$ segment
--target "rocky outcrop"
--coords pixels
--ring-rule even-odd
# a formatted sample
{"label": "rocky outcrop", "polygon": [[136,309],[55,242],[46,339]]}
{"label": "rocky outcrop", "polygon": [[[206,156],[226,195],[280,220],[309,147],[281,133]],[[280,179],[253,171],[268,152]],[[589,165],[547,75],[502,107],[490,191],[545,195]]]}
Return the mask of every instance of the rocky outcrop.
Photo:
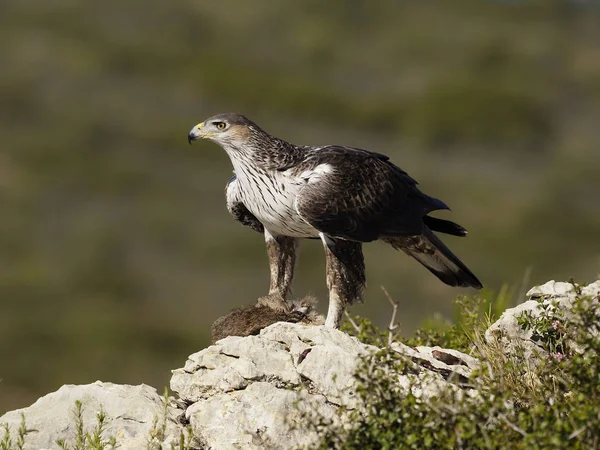
{"label": "rocky outcrop", "polygon": [[[94,428],[98,425],[97,414],[102,410],[106,416],[104,429],[102,436],[106,443],[113,437],[118,444],[118,448],[131,450],[146,449],[170,448],[170,444],[177,444],[184,429],[176,420],[180,413],[173,404],[167,404],[154,388],[143,384],[138,386],[121,385],[97,381],[88,385],[64,385],[58,390],[41,398],[29,407],[9,412],[0,418],[0,423],[7,424],[14,441],[17,435],[21,420],[21,413],[25,418],[27,431],[24,448],[28,450],[59,449],[57,440],[62,439],[72,449],[77,441],[77,414],[75,404],[77,400],[82,402],[81,414],[84,433],[93,433]],[[0,440],[3,433],[0,428]]]}
{"label": "rocky outcrop", "polygon": [[[355,383],[352,375],[360,358],[374,349],[341,332],[319,326],[309,326],[287,323],[278,323],[261,331],[259,336],[229,337],[204,350],[190,356],[184,367],[173,372],[171,387],[188,406],[185,415],[194,433],[206,447],[217,449],[234,448],[291,448],[300,444],[308,444],[316,438],[297,426],[303,419],[303,414],[313,410],[331,419],[340,405],[353,407]],[[231,427],[232,419],[236,425]]]}
{"label": "rocky outcrop", "polygon": [[[217,449],[241,448],[248,449],[262,449],[269,448],[286,449],[312,443],[318,438],[301,425],[307,414],[316,413],[327,419],[333,420],[340,405],[350,409],[357,407],[355,372],[362,359],[379,349],[362,343],[355,338],[337,330],[323,327],[286,323],[278,323],[262,330],[259,336],[229,337],[202,351],[191,355],[183,368],[175,370],[171,382],[171,387],[188,406],[184,415],[192,426],[193,434],[207,447]],[[468,364],[474,362],[469,356],[454,352],[463,364],[450,365],[439,360],[424,348],[419,350],[396,346],[397,351],[419,360],[422,366],[427,362],[431,368],[421,369],[431,375],[429,382],[421,383],[421,396],[436,395],[442,389],[456,386],[446,381],[450,373],[458,373],[462,376],[468,376],[470,369]],[[406,386],[410,385],[407,375],[399,375],[406,378]]]}
{"label": "rocky outcrop", "polygon": [[527,293],[528,300],[512,308],[507,309],[494,324],[490,326],[485,335],[487,342],[494,341],[509,356],[524,358],[533,362],[544,353],[534,336],[537,330],[535,328],[523,326],[522,318],[526,315],[534,319],[542,314],[556,311],[558,315],[569,318],[572,314],[573,304],[577,298],[586,297],[594,299],[600,297],[600,280],[583,287],[572,283],[551,281],[531,289]]}
{"label": "rocky outcrop", "polygon": [[[379,349],[364,344],[343,332],[323,327],[280,322],[263,329],[259,335],[242,337],[230,336],[189,357],[183,368],[172,371],[171,388],[178,396],[177,403],[171,398],[167,402],[150,386],[125,386],[99,382],[83,386],[66,386],[40,399],[30,407],[8,413],[0,419],[0,423],[7,423],[15,437],[23,412],[27,423],[26,449],[57,449],[56,439],[76,442],[75,400],[82,401],[84,432],[91,432],[97,423],[96,414],[102,409],[106,415],[106,426],[102,434],[106,440],[114,436],[118,448],[128,449],[151,448],[177,448],[182,434],[191,448],[224,449],[289,449],[316,442],[317,436],[302,425],[306,418],[314,414],[335,421],[339,407],[350,409],[357,407],[355,372],[362,359]],[[458,388],[448,379],[467,376],[476,363],[471,357],[455,351],[436,348],[420,347],[415,349],[396,343],[393,348],[415,362],[416,370],[410,375],[400,375],[402,384],[409,390],[413,384],[410,379],[422,371],[424,376],[417,394],[425,397],[439,394],[440,390]],[[187,439],[189,426],[192,438]]]}
{"label": "rocky outcrop", "polygon": [[[102,409],[106,417],[102,436],[106,441],[113,436],[119,449],[162,448],[179,448],[182,435],[187,449],[289,449],[313,443],[319,438],[306,425],[307,418],[316,413],[326,420],[338,421],[340,408],[347,410],[359,407],[356,393],[357,383],[354,375],[361,362],[378,349],[340,331],[313,325],[279,322],[262,329],[258,334],[244,337],[230,336],[189,357],[182,368],[174,370],[170,385],[177,398],[164,399],[150,386],[125,386],[99,382],[83,386],[66,386],[40,399],[30,407],[8,413],[0,418],[0,423],[6,423],[15,438],[23,413],[27,424],[26,449],[57,449],[56,439],[64,439],[72,449],[76,438],[77,422],[74,411],[75,400],[82,401],[84,432],[91,432],[97,423],[96,414]],[[436,347],[410,347],[395,341],[390,348],[403,355],[409,363],[410,371],[397,374],[401,387],[424,399],[439,395],[448,389],[468,395],[479,395],[467,381],[473,370],[479,369],[479,360],[455,350]],[[577,295],[596,297],[600,296],[600,281],[583,288],[567,283],[550,282],[528,291],[529,301],[507,311],[487,331],[486,338],[502,344],[508,355],[517,347],[536,346],[530,331],[521,326],[519,316],[526,312],[534,316],[550,306],[568,313]],[[0,427],[0,440],[4,431]]]}

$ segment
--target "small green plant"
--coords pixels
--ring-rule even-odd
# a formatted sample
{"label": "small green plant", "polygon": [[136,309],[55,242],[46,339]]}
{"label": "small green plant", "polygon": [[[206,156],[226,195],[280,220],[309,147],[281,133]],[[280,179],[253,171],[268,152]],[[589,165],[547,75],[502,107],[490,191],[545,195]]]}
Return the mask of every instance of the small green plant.
{"label": "small green plant", "polygon": [[387,332],[381,330],[376,326],[367,318],[356,316],[353,319],[346,310],[347,321],[342,323],[341,330],[356,337],[362,342],[369,345],[373,345],[379,347],[385,346],[390,344],[396,336],[396,331],[398,327],[395,321],[398,305],[391,297],[386,289],[382,285],[381,289],[392,306],[392,313],[390,323]]}
{"label": "small green plant", "polygon": [[0,440],[0,450],[23,450],[25,443],[25,437],[27,433],[27,429],[26,424],[25,417],[23,413],[21,413],[21,421],[17,433],[16,440],[13,442],[8,424],[1,424],[4,432],[1,442]]}
{"label": "small green plant", "polygon": [[[485,330],[494,320],[497,315],[510,304],[514,294],[507,286],[503,286],[498,296],[489,291],[474,297],[460,296],[455,300],[455,322],[438,319],[428,320],[415,332],[414,336],[404,342],[410,346],[437,346],[456,349],[468,353],[472,348],[476,332]],[[393,309],[391,321],[387,331],[382,330],[373,324],[369,319],[357,316],[353,318],[347,315],[347,320],[342,325],[342,330],[357,337],[361,342],[379,347],[390,344],[391,339],[398,338],[394,332],[397,328],[395,321],[395,312],[398,305],[389,295],[386,290],[381,288],[392,305]]]}
{"label": "small green plant", "polygon": [[557,302],[546,302],[540,301],[540,312],[537,316],[530,311],[525,311],[517,320],[520,327],[526,331],[532,330],[531,340],[535,342],[545,351],[553,357],[562,358],[568,352],[567,337],[566,331],[564,325],[565,320],[564,315],[558,307]]}
{"label": "small green plant", "polygon": [[446,347],[465,352],[470,352],[476,337],[475,333],[484,331],[506,307],[513,302],[514,293],[505,284],[497,295],[489,291],[485,291],[481,294],[472,297],[460,296],[455,300],[455,321],[448,321],[434,320],[427,323],[416,331],[414,336],[405,343],[413,347],[421,345]]}
{"label": "small green plant", "polygon": [[74,443],[70,444],[64,439],[58,439],[56,442],[59,447],[64,450],[103,450],[116,447],[116,438],[112,436],[106,439],[102,436],[105,430],[106,422],[106,413],[101,409],[96,415],[96,424],[91,432],[84,432],[83,407],[81,400],[76,400],[75,403],[74,413],[76,433]]}
{"label": "small green plant", "polygon": [[[168,419],[169,389],[165,387],[163,395],[163,408],[160,419],[157,414],[154,416],[153,423],[148,436],[146,446],[146,450],[165,450],[166,431]],[[191,444],[192,438],[191,428],[189,426],[186,432],[188,432],[187,436],[181,431],[177,444],[171,443],[168,449],[171,450],[192,450]]]}
{"label": "small green plant", "polygon": [[383,346],[387,338],[387,334],[381,330],[369,319],[365,317],[357,316],[352,317],[347,314],[347,320],[342,323],[340,330],[354,336],[364,343],[369,345],[373,345],[379,347]]}

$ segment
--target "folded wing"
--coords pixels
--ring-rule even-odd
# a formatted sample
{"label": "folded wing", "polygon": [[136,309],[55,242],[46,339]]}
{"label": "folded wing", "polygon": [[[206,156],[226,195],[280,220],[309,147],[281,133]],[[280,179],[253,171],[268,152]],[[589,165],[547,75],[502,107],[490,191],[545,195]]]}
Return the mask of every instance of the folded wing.
{"label": "folded wing", "polygon": [[422,193],[417,187],[417,183],[405,172],[390,162],[385,156],[359,149],[345,147],[331,146],[316,150],[299,165],[293,169],[299,174],[319,174],[313,177],[307,176],[307,183],[298,194],[295,205],[298,213],[304,220],[321,232],[330,236],[363,242],[367,242],[388,236],[419,235],[423,229],[423,217],[431,211],[448,208],[443,202]]}

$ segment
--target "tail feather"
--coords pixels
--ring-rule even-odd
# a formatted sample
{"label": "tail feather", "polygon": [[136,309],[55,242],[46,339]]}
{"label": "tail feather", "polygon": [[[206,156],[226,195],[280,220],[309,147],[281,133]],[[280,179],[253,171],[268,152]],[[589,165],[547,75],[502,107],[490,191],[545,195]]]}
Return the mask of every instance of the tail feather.
{"label": "tail feather", "polygon": [[450,250],[429,228],[425,227],[423,233],[417,236],[402,236],[388,237],[384,239],[388,243],[397,250],[401,250],[414,258],[436,276],[443,282],[451,286],[472,287],[480,290],[483,286],[477,278]]}
{"label": "tail feather", "polygon": [[467,230],[461,226],[451,221],[446,220],[428,216],[423,216],[423,223],[431,230],[443,233],[462,237],[467,235]]}

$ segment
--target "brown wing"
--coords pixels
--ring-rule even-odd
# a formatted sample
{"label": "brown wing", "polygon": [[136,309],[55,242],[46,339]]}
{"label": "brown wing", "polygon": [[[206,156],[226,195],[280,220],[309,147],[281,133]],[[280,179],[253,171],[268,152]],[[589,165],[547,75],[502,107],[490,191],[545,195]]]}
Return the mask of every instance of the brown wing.
{"label": "brown wing", "polygon": [[295,167],[296,172],[309,171],[324,163],[334,169],[307,183],[297,196],[296,205],[297,212],[307,222],[321,232],[330,236],[364,242],[372,241],[385,236],[412,235],[420,234],[423,229],[423,216],[436,209],[449,209],[444,203],[420,192],[415,181],[405,172],[387,160],[386,156],[362,150],[344,147],[330,146],[311,152],[302,164]]}

